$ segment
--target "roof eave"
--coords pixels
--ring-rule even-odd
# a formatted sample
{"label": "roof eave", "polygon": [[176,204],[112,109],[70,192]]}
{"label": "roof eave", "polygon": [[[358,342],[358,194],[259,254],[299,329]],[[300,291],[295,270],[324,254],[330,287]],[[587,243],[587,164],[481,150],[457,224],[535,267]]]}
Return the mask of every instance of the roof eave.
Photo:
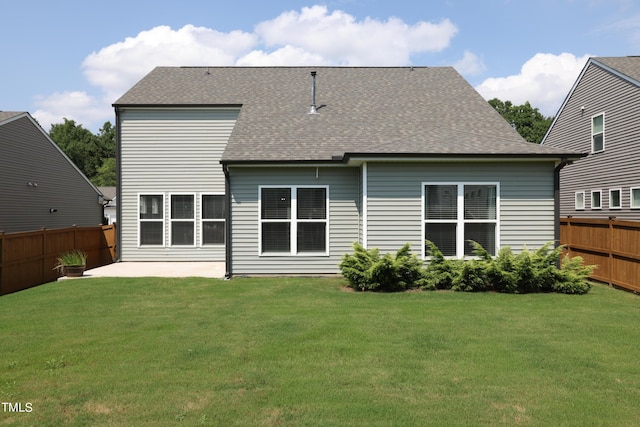
{"label": "roof eave", "polygon": [[180,108],[240,108],[244,105],[240,103],[224,103],[202,104],[197,103],[191,104],[160,103],[155,104],[151,103],[115,103],[111,105],[116,109],[137,108],[135,109],[156,108],[169,108],[173,109]]}
{"label": "roof eave", "polygon": [[471,154],[465,153],[366,153],[352,152],[339,156],[333,156],[329,159],[222,159],[220,163],[228,166],[235,165],[239,166],[275,165],[293,164],[298,165],[332,165],[341,164],[354,165],[368,161],[417,162],[438,161],[463,161],[467,162],[480,161],[486,162],[493,161],[575,161],[587,156],[589,153],[536,153],[532,154],[510,153],[504,153],[500,154],[492,153]]}

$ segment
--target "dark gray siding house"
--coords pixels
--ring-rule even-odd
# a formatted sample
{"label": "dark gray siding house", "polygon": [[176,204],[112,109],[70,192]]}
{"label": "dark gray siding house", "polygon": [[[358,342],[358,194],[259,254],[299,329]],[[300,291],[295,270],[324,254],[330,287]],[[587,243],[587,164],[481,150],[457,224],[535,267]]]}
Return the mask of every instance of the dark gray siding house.
{"label": "dark gray siding house", "polygon": [[64,228],[74,226],[94,226],[102,224],[102,194],[68,158],[29,114],[25,112],[0,112],[0,230],[5,233],[35,230],[43,228]]}
{"label": "dark gray siding house", "polygon": [[448,257],[470,256],[469,239],[478,241],[494,254],[503,246],[535,248],[558,238],[556,196],[558,172],[567,162],[581,158],[579,152],[527,143],[452,67],[157,67],[114,103],[117,118],[119,154],[118,212],[122,260],[226,260],[228,275],[337,273],[341,257],[357,242],[384,252],[395,251],[408,241],[416,252],[426,258],[424,240],[433,240]]}
{"label": "dark gray siding house", "polygon": [[640,57],[597,57],[590,58],[567,96],[543,141],[544,146],[588,153],[587,157],[564,168],[561,173],[561,216],[600,218],[614,217],[629,220],[640,220]]}

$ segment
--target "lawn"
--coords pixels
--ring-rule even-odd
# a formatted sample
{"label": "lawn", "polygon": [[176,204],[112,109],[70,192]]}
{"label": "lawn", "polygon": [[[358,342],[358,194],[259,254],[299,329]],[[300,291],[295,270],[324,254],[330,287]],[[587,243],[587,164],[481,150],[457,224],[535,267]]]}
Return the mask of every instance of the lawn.
{"label": "lawn", "polygon": [[523,425],[640,426],[640,297],[596,284],[588,295],[465,293],[443,291],[388,294],[347,292],[341,279],[260,278],[220,281],[212,279],[94,278],[52,283],[0,298],[0,402],[20,403],[24,412],[12,412],[0,405],[0,425],[264,425],[408,426],[415,425]]}

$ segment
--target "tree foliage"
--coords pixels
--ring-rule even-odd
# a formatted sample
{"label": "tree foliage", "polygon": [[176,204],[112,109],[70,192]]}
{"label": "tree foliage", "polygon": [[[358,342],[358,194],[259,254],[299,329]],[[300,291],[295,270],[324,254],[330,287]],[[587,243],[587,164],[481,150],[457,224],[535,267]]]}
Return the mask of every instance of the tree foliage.
{"label": "tree foliage", "polygon": [[80,170],[96,185],[115,185],[115,161],[116,139],[115,127],[109,122],[105,122],[97,135],[74,121],[65,118],[64,123],[52,125],[49,134],[51,138]]}
{"label": "tree foliage", "polygon": [[546,117],[539,112],[538,108],[532,107],[528,101],[521,105],[514,105],[509,101],[504,101],[494,98],[488,101],[491,106],[516,129],[523,138],[529,142],[540,144],[552,122],[553,117]]}
{"label": "tree foliage", "polygon": [[426,246],[430,261],[425,267],[417,256],[411,253],[409,243],[405,244],[394,256],[388,253],[382,256],[377,248],[368,250],[358,243],[353,244],[354,254],[344,254],[339,267],[343,275],[348,281],[351,288],[360,291],[377,291],[392,292],[419,288],[424,290],[449,289],[454,291],[475,292],[492,290],[505,293],[520,293],[555,292],[569,294],[584,294],[589,292],[591,286],[588,279],[596,266],[586,265],[581,257],[562,257],[563,246],[552,248],[552,241],[535,251],[530,251],[525,248],[516,256],[509,247],[503,247],[495,258],[477,242],[469,241],[474,248],[475,259],[466,260],[445,258],[435,244],[427,240]]}

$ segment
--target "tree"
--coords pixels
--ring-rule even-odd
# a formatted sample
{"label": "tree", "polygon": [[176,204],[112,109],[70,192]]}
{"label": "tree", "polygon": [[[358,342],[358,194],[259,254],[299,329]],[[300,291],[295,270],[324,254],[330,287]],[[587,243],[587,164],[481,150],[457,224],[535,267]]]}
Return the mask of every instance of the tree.
{"label": "tree", "polygon": [[50,136],[77,167],[89,178],[93,177],[102,163],[101,154],[98,148],[98,138],[90,131],[82,127],[82,125],[76,125],[75,121],[64,118],[64,124],[53,124],[49,133]]}
{"label": "tree", "polygon": [[98,138],[98,144],[101,150],[102,157],[103,159],[110,158],[115,158],[116,144],[116,128],[108,121],[104,123],[97,136]]}
{"label": "tree", "polygon": [[105,122],[97,135],[71,120],[65,118],[63,124],[53,124],[49,133],[51,138],[80,170],[96,185],[115,185],[115,170],[116,130],[110,122]]}
{"label": "tree", "polygon": [[94,185],[99,186],[116,186],[116,160],[114,157],[104,158],[103,164],[98,169],[97,173],[94,177],[90,178]]}
{"label": "tree", "polygon": [[553,120],[553,117],[546,117],[539,112],[538,108],[533,108],[528,101],[525,104],[516,106],[509,101],[504,102],[496,98],[494,98],[488,101],[490,105],[512,125],[524,139],[530,142],[539,144],[543,139]]}

